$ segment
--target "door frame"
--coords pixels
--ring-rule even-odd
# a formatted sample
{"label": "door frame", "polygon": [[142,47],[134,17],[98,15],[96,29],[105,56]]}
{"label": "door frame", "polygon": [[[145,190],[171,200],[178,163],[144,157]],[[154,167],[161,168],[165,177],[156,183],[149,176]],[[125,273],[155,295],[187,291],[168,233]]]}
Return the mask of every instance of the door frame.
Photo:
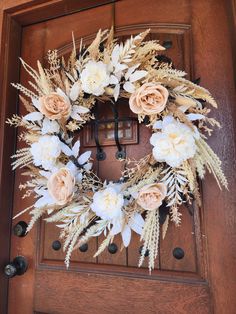
{"label": "door frame", "polygon": [[[22,29],[24,26],[84,10],[86,8],[109,4],[116,1],[96,0],[25,0],[2,0],[0,7],[0,96],[1,102],[0,125],[0,218],[0,283],[0,313],[7,313],[8,285],[8,279],[3,276],[3,267],[9,261],[10,255],[10,248],[12,209],[14,184],[14,177],[10,163],[10,157],[14,152],[16,146],[7,144],[16,142],[16,131],[5,124],[5,120],[17,111],[18,94],[16,90],[11,87],[9,83],[19,81],[19,57],[21,50],[21,39]],[[234,39],[236,34],[236,0],[222,0],[225,4],[228,14],[228,20],[232,41],[232,53],[234,57],[233,65],[235,72],[235,80],[236,78],[236,44]],[[234,139],[236,139],[236,133],[234,133]]]}

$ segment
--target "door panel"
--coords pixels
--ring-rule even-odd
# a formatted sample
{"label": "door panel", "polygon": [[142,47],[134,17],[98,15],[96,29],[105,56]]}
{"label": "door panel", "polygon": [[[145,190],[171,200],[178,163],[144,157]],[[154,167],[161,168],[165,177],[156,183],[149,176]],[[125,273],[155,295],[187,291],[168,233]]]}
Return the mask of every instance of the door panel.
{"label": "door panel", "polygon": [[[171,224],[165,239],[160,241],[160,255],[156,262],[156,269],[150,277],[145,262],[142,268],[137,268],[140,244],[138,237],[133,234],[129,248],[120,251],[121,239],[117,236],[114,241],[119,250],[114,254],[105,251],[95,260],[93,256],[103,238],[90,240],[86,253],[76,249],[72,256],[70,269],[66,272],[64,264],[64,255],[62,247],[57,250],[53,250],[53,242],[59,240],[59,231],[56,226],[40,221],[30,234],[23,238],[12,237],[11,258],[21,254],[29,259],[29,270],[22,276],[9,281],[9,313],[60,313],[186,313],[193,312],[198,314],[213,313],[213,304],[217,304],[216,298],[221,298],[221,303],[216,308],[216,313],[224,314],[224,307],[225,301],[217,284],[220,261],[215,266],[212,260],[217,254],[216,250],[220,249],[220,236],[216,230],[220,226],[222,231],[226,232],[223,195],[218,193],[218,188],[208,176],[202,188],[204,204],[200,211],[196,210],[192,217],[184,206],[181,210],[182,214],[182,223],[180,229]],[[227,45],[227,30],[216,23],[226,19],[223,1],[217,0],[218,6],[213,5],[213,1],[164,1],[144,0],[139,1],[126,0],[115,3],[115,17],[116,35],[122,40],[129,36],[151,27],[150,39],[157,39],[168,48],[164,54],[172,59],[175,67],[187,71],[190,79],[201,76],[203,85],[212,90],[220,104],[232,103],[232,76],[230,57],[227,53],[230,49]],[[67,55],[71,48],[71,34],[73,30],[78,45],[82,36],[85,43],[89,43],[99,28],[110,28],[112,20],[112,5],[107,5],[23,27],[21,57],[34,68],[38,59],[44,64],[47,50],[57,48],[60,55]],[[117,148],[112,137],[112,127],[104,124],[99,133],[107,158],[103,161],[96,161],[96,146],[93,140],[93,130],[91,126],[86,127],[80,134],[83,144],[83,149],[91,149],[95,169],[101,178],[109,180],[117,180],[126,165],[115,158]],[[124,136],[122,144],[128,158],[140,159],[150,150],[149,131],[144,125],[122,125],[122,132],[133,135]],[[22,200],[18,185],[24,181],[18,169],[15,176],[14,215],[31,204],[31,200]],[[225,163],[226,173],[229,167],[227,160],[230,150],[226,133],[222,132],[221,137],[212,139],[213,147],[225,145],[222,152],[217,151]],[[217,117],[225,126],[229,125],[225,132],[230,132],[231,125],[227,124],[227,118],[223,116],[220,109]],[[217,85],[225,72],[231,79],[222,81],[223,94],[218,91]],[[173,251],[180,247],[184,252],[184,256],[181,260],[174,257]],[[19,78],[26,86],[29,77],[22,69]],[[231,263],[228,268],[232,270],[229,248],[226,246],[225,260]],[[226,53],[222,56],[215,53],[221,47],[226,45]],[[102,111],[102,118],[106,118],[110,115],[109,108]],[[123,109],[120,115],[129,116],[132,114]],[[24,214],[19,220],[29,221],[28,215]],[[203,31],[206,19],[209,33]],[[23,114],[23,106],[19,102],[19,112]],[[230,115],[230,105],[226,109],[226,116]],[[214,290],[209,289],[209,279]],[[232,288],[235,283],[231,282],[228,288]],[[233,177],[228,170],[229,180]],[[220,224],[219,217],[224,217]],[[220,59],[221,64],[216,67]],[[206,241],[207,236],[209,247]]]}

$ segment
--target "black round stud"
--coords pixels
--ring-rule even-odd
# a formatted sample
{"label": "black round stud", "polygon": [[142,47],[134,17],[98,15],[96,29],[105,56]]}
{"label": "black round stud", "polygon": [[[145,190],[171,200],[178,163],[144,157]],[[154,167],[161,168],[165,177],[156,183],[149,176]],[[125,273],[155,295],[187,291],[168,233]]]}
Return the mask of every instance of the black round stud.
{"label": "black round stud", "polygon": [[84,253],[85,252],[88,250],[88,245],[89,244],[85,243],[79,247],[79,250]]}
{"label": "black round stud", "polygon": [[116,154],[116,159],[121,160],[119,159],[124,159],[126,157],[126,153],[122,150],[123,151],[117,151]]}
{"label": "black round stud", "polygon": [[115,243],[111,243],[110,245],[109,243],[108,249],[109,253],[114,254],[117,252],[118,248],[116,244]]}
{"label": "black round stud", "polygon": [[55,240],[52,244],[52,248],[56,251],[60,250],[61,248],[61,242],[59,240]]}
{"label": "black round stud", "polygon": [[163,41],[162,47],[163,46],[167,49],[168,49],[172,47],[172,41],[170,40],[165,40],[167,41]]}
{"label": "black round stud", "polygon": [[[147,249],[144,255],[146,257],[150,256],[149,255],[149,250]],[[139,251],[140,256],[142,254],[143,246],[140,246]]]}
{"label": "black round stud", "polygon": [[177,247],[173,249],[173,256],[177,259],[182,259],[183,258],[185,254],[183,249],[178,247]]}
{"label": "black round stud", "polygon": [[101,151],[97,153],[96,156],[97,160],[100,161],[105,160],[106,159],[106,155],[104,151]]}
{"label": "black round stud", "polygon": [[26,231],[28,226],[26,222],[22,221],[20,221],[13,227],[13,231],[14,235],[20,237],[24,237],[27,233]]}

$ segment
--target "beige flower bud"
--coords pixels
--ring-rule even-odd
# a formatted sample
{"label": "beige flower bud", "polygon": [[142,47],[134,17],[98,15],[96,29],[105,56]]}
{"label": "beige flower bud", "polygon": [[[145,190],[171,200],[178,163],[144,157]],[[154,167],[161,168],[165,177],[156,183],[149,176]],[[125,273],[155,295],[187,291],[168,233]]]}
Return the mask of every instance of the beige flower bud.
{"label": "beige flower bud", "polygon": [[156,83],[145,83],[132,94],[130,98],[129,103],[131,111],[132,111],[137,114],[142,114],[149,115],[156,114],[161,112],[165,109],[169,94],[167,89],[161,85]]}
{"label": "beige flower bud", "polygon": [[41,113],[45,115],[48,118],[52,120],[66,120],[69,116],[71,112],[71,105],[69,101],[63,97],[56,93],[52,93],[50,94],[39,98],[40,105],[39,109]]}
{"label": "beige flower bud", "polygon": [[143,209],[148,210],[153,210],[159,208],[167,194],[167,188],[165,184],[161,183],[153,183],[155,184],[150,184],[143,187],[139,192],[137,200],[136,200],[138,205],[140,205]]}
{"label": "beige flower bud", "polygon": [[64,205],[70,201],[72,199],[75,185],[75,179],[67,168],[61,168],[55,173],[51,175],[47,183],[48,191],[51,196],[55,201],[58,205]]}

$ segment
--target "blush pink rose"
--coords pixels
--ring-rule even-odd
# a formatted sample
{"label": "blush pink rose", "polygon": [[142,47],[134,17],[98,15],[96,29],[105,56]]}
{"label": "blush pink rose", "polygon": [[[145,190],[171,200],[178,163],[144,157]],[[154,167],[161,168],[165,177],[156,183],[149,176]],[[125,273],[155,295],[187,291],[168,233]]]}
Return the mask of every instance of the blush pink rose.
{"label": "blush pink rose", "polygon": [[55,173],[51,175],[47,183],[48,191],[51,196],[55,201],[58,205],[64,205],[66,204],[72,199],[75,185],[75,179],[67,168],[62,168]]}
{"label": "blush pink rose", "polygon": [[51,94],[40,97],[39,100],[40,105],[39,108],[40,112],[46,116],[48,118],[52,120],[65,120],[70,116],[71,110],[71,105],[69,101],[58,94],[56,93],[51,93]]}
{"label": "blush pink rose", "polygon": [[137,114],[142,114],[149,115],[156,114],[161,112],[165,109],[169,94],[167,89],[161,85],[153,82],[149,82],[151,83],[145,83],[132,94],[129,100],[129,104],[131,111]]}
{"label": "blush pink rose", "polygon": [[148,210],[153,210],[159,208],[167,194],[167,189],[165,184],[161,183],[153,183],[155,184],[150,184],[143,187],[139,192],[137,199],[137,204],[141,206],[143,209]]}

